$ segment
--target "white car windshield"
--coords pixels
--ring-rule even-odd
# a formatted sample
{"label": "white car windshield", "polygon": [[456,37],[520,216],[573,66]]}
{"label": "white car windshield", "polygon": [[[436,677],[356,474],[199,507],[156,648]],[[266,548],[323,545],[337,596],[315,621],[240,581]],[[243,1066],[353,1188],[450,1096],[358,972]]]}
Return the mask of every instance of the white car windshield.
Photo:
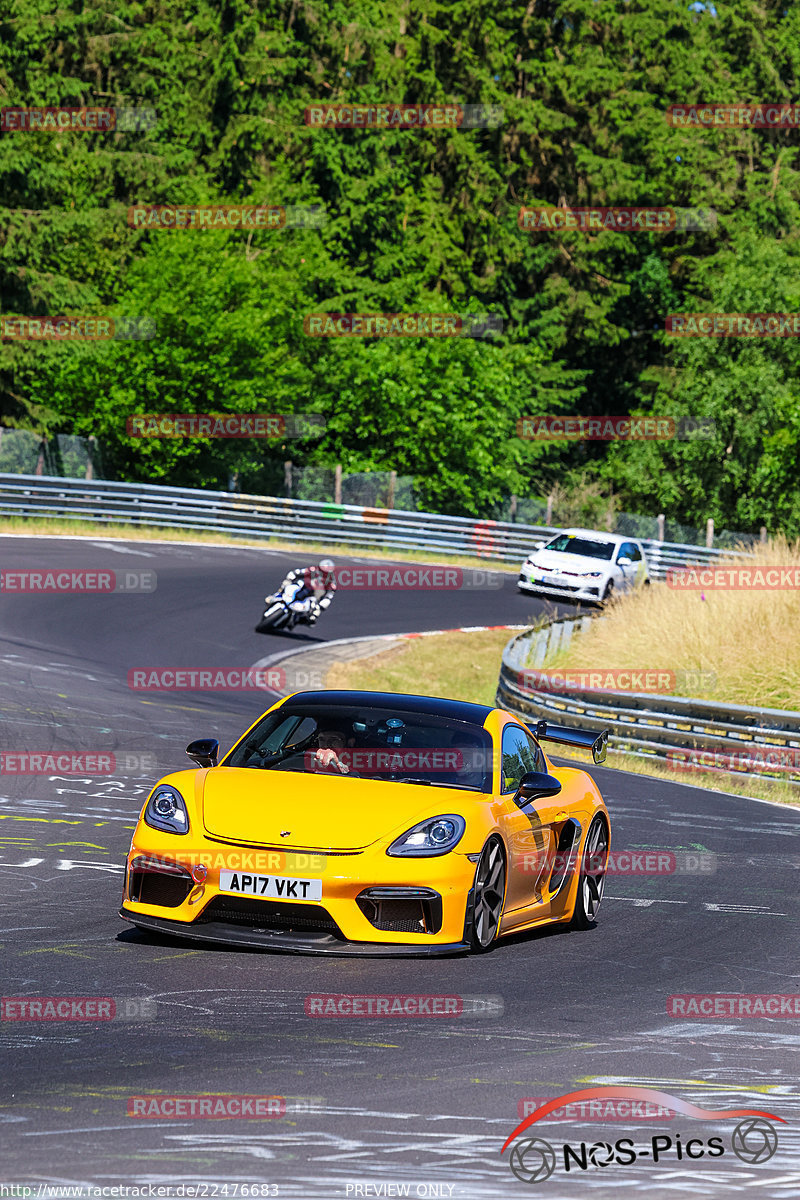
{"label": "white car windshield", "polygon": [[596,541],[587,538],[566,534],[560,534],[546,545],[543,549],[585,557],[607,560],[611,560],[615,549],[615,543]]}

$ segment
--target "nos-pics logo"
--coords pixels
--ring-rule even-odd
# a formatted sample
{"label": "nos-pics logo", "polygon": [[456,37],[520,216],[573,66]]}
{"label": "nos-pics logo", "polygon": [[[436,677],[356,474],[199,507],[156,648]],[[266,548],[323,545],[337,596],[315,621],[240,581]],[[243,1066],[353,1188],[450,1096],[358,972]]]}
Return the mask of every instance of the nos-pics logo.
{"label": "nos-pics logo", "polygon": [[771,1121],[785,1123],[784,1119],[766,1111],[753,1109],[707,1110],[658,1090],[633,1086],[610,1086],[578,1090],[553,1099],[542,1105],[522,1121],[503,1144],[501,1154],[532,1125],[565,1106],[589,1101],[623,1099],[651,1103],[697,1120],[714,1121],[742,1118],[732,1132],[728,1149],[722,1136],[686,1138],[682,1133],[653,1135],[648,1142],[638,1146],[630,1136],[613,1141],[563,1143],[557,1147],[539,1136],[518,1141],[511,1150],[509,1165],[517,1180],[532,1185],[545,1181],[560,1167],[566,1173],[573,1175],[595,1168],[614,1166],[630,1166],[640,1160],[674,1165],[679,1161],[694,1163],[703,1158],[717,1158],[731,1151],[738,1158],[749,1165],[767,1162],[776,1152],[778,1144],[777,1132]]}

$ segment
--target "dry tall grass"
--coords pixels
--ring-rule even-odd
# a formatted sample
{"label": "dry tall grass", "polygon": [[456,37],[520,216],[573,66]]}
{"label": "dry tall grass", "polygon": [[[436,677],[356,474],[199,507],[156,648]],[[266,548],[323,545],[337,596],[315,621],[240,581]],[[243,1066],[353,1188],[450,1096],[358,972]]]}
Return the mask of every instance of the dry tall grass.
{"label": "dry tall grass", "polygon": [[[568,650],[557,656],[549,666],[577,668],[655,668],[678,672],[677,694],[741,704],[800,710],[800,588],[725,590],[683,590],[658,582],[632,596],[619,599],[586,633],[575,637]],[[758,548],[754,559],[724,559],[718,566],[793,567],[800,581],[800,543],[777,539]]]}

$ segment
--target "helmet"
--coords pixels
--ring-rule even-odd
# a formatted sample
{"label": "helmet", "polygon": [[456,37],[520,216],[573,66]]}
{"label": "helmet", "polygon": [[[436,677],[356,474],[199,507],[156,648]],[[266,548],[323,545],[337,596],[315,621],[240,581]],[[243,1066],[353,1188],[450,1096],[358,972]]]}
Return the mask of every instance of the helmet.
{"label": "helmet", "polygon": [[334,571],[335,565],[332,559],[326,558],[319,561],[319,569],[325,574],[330,574]]}

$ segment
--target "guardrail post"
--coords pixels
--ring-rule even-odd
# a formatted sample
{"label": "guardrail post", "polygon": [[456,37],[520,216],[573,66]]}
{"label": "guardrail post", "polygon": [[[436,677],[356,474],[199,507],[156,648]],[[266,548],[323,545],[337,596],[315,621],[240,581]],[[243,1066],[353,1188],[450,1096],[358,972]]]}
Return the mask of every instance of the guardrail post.
{"label": "guardrail post", "polygon": [[397,474],[396,470],[391,470],[390,475],[388,488],[387,509],[394,509],[395,490],[396,486]]}
{"label": "guardrail post", "polygon": [[760,541],[763,545],[767,543],[767,529],[765,525],[760,528]]}
{"label": "guardrail post", "polygon": [[552,491],[548,496],[547,501],[545,524],[549,527],[552,523],[553,508],[554,498]]}
{"label": "guardrail post", "polygon": [[548,626],[537,632],[532,655],[533,666],[538,668],[543,665],[547,656],[548,647],[550,636],[550,627]]}
{"label": "guardrail post", "polygon": [[713,548],[714,538],[714,519],[708,518],[706,526],[706,547],[709,549]]}
{"label": "guardrail post", "polygon": [[93,454],[96,443],[96,439],[94,435],[90,435],[87,440],[86,446],[87,454],[87,461],[85,477],[88,481],[94,479],[94,469]]}
{"label": "guardrail post", "polygon": [[288,460],[284,462],[284,485],[287,498],[292,498],[292,460]]}
{"label": "guardrail post", "polygon": [[665,541],[665,514],[662,513],[657,515],[657,540],[661,542]]}
{"label": "guardrail post", "polygon": [[518,498],[516,494],[512,494],[510,498],[510,522],[515,524],[516,520]]}
{"label": "guardrail post", "polygon": [[334,477],[334,503],[338,505],[342,504],[342,464],[338,462],[335,466]]}

